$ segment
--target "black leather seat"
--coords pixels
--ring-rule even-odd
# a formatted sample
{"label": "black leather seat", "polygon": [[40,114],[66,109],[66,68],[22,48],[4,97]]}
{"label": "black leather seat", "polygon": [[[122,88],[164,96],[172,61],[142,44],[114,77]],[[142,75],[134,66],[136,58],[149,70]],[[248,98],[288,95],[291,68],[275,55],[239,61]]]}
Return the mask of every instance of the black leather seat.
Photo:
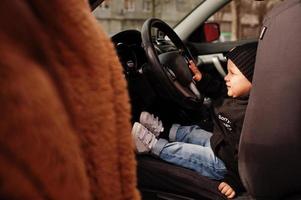
{"label": "black leather seat", "polygon": [[139,188],[146,199],[154,199],[154,196],[159,195],[158,199],[165,197],[167,194],[171,199],[171,194],[179,196],[173,196],[172,200],[173,199],[180,199],[185,197],[194,198],[198,199],[201,195],[204,199],[211,199],[216,197],[220,197],[220,199],[223,199],[219,191],[216,190],[218,182],[199,175],[193,171],[158,160],[149,156],[138,156],[138,181]]}

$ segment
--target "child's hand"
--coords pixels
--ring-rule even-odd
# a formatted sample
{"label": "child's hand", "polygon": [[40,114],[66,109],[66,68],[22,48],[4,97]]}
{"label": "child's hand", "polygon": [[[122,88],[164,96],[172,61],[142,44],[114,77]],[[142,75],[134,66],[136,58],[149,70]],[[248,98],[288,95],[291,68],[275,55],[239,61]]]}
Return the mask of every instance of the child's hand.
{"label": "child's hand", "polygon": [[235,192],[231,187],[231,186],[224,182],[221,182],[218,187],[219,191],[223,194],[229,199],[231,199],[235,196]]}
{"label": "child's hand", "polygon": [[193,72],[194,76],[193,75],[193,80],[198,81],[200,81],[202,77],[202,76],[201,72],[200,72],[195,64],[191,59],[189,62],[189,67],[192,72]]}

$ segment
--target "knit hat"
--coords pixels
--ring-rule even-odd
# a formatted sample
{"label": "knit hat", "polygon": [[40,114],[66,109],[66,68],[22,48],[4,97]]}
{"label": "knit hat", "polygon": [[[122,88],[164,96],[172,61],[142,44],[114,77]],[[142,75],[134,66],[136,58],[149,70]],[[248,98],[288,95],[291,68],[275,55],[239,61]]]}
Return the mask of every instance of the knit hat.
{"label": "knit hat", "polygon": [[226,56],[226,57],[232,61],[247,79],[251,82],[253,77],[255,63],[257,48],[257,43],[249,43],[239,46],[238,46],[231,50],[230,51]]}

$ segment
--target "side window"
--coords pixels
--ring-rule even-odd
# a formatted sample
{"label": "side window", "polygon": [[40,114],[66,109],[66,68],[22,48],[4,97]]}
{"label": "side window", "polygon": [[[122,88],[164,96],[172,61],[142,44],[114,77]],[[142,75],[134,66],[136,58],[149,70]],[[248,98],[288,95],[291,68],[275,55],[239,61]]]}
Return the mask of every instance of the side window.
{"label": "side window", "polygon": [[282,0],[270,0],[260,1],[238,0],[234,0],[218,12],[208,19],[208,22],[217,22],[220,26],[220,36],[219,41],[223,42],[226,41],[233,41],[247,39],[253,39],[258,37],[263,19],[267,12]]}

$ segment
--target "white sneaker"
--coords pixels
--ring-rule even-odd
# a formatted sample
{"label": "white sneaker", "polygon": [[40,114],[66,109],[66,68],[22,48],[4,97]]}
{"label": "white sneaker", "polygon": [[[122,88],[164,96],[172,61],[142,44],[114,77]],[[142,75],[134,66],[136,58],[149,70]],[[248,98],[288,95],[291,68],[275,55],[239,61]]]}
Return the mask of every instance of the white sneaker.
{"label": "white sneaker", "polygon": [[137,122],[135,122],[132,129],[132,135],[135,146],[138,153],[148,153],[156,142],[158,141],[153,133],[151,132],[141,124]]}
{"label": "white sneaker", "polygon": [[144,126],[150,131],[157,137],[159,136],[162,131],[163,133],[164,128],[161,120],[159,120],[159,118],[154,116],[154,115],[149,113],[145,111],[140,113],[140,123]]}

